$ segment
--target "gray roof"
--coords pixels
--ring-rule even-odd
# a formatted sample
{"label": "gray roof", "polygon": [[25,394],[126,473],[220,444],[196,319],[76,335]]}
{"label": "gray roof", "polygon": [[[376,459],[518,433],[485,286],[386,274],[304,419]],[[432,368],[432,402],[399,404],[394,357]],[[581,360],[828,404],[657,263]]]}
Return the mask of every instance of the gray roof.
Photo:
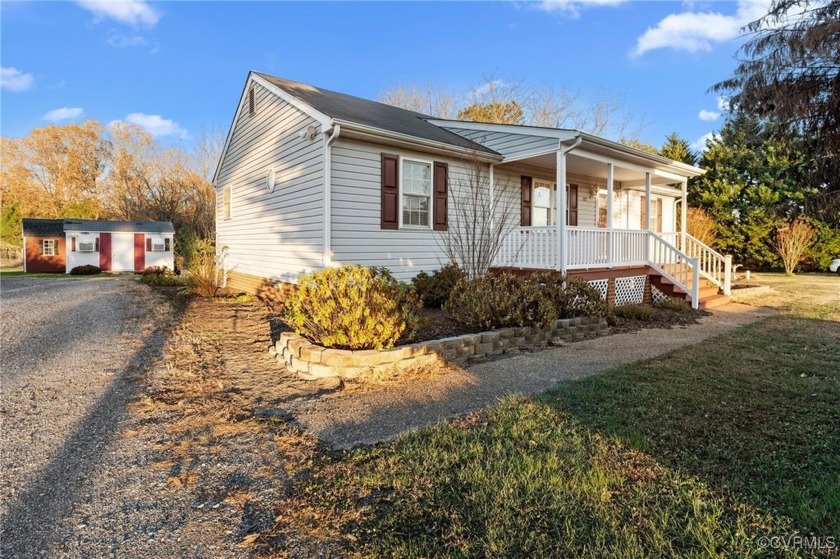
{"label": "gray roof", "polygon": [[25,218],[22,221],[23,235],[31,237],[64,237],[64,220],[60,219],[47,219]]}
{"label": "gray roof", "polygon": [[175,233],[174,225],[170,222],[116,221],[88,220],[75,219],[64,220],[64,231],[90,231],[113,232],[135,232],[158,233]]}
{"label": "gray roof", "polygon": [[428,115],[349,95],[256,72],[259,76],[290,94],[311,107],[329,117],[414,137],[487,153],[498,154],[494,150],[430,123],[425,120],[435,118]]}

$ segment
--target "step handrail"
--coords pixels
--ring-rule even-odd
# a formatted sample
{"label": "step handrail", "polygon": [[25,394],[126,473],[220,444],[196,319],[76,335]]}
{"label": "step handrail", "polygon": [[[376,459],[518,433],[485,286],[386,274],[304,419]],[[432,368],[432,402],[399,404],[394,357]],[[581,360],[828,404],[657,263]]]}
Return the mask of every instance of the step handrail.
{"label": "step handrail", "polygon": [[732,259],[732,255],[723,255],[688,233],[685,233],[684,240],[681,244],[680,248],[687,254],[691,255],[699,259],[699,271],[702,276],[718,287],[722,289],[725,295],[730,295],[731,291]]}
{"label": "step handrail", "polygon": [[[675,285],[691,296],[691,304],[694,309],[699,308],[699,258],[691,257],[652,231],[649,231],[649,238],[655,245],[658,244],[669,254],[671,261],[662,263],[662,264],[687,265],[691,274],[691,287],[689,287],[688,282],[679,279],[665,269],[663,265],[654,258],[656,254],[663,251],[651,247],[648,264],[661,275],[670,281]],[[686,274],[679,274],[682,276]]]}

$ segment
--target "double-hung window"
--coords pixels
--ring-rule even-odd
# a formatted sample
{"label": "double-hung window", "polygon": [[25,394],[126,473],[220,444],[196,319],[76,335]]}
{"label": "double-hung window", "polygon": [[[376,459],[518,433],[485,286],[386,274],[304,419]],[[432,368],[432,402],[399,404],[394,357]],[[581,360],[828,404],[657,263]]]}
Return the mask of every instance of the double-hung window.
{"label": "double-hung window", "polygon": [[41,242],[41,254],[44,256],[56,256],[56,241],[53,239],[43,239]]}
{"label": "double-hung window", "polygon": [[431,215],[432,193],[432,167],[430,163],[407,159],[403,159],[402,164],[402,226],[407,227],[431,227],[430,219]]}
{"label": "double-hung window", "polygon": [[535,180],[533,184],[533,195],[532,226],[547,226],[554,224],[554,184],[545,181]]}

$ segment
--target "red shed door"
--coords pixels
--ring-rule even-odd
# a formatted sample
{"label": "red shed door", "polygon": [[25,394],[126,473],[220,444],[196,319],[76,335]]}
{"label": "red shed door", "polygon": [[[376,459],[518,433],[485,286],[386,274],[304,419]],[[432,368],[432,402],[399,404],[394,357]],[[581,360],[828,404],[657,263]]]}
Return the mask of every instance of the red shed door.
{"label": "red shed door", "polygon": [[112,250],[111,233],[102,232],[99,236],[99,267],[104,271],[110,271],[112,266],[111,261]]}
{"label": "red shed door", "polygon": [[145,233],[134,233],[134,271],[143,271],[145,268]]}

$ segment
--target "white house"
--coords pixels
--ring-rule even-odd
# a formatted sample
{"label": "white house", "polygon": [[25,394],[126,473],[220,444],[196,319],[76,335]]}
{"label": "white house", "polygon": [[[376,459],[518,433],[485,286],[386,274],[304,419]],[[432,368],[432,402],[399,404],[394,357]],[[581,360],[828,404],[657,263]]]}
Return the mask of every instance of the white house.
{"label": "white house", "polygon": [[691,301],[694,306],[724,302],[729,289],[731,260],[685,233],[687,179],[703,174],[703,170],[576,130],[441,120],[411,111],[251,71],[248,76],[213,180],[217,193],[217,244],[225,249],[230,286],[248,290],[281,282],[294,283],[301,274],[348,262],[389,268],[398,279],[407,280],[422,270],[431,271],[448,262],[440,237],[455,217],[450,201],[459,194],[477,164],[488,178],[487,187],[495,196],[519,207],[494,266],[515,269],[557,269],[593,282],[611,302],[621,303],[652,296],[677,296]]}
{"label": "white house", "polygon": [[108,221],[98,220],[64,219],[56,220],[25,218],[23,222],[23,243],[26,248],[24,272],[51,272],[68,273],[77,266],[88,265],[96,266],[107,272],[136,272],[155,266],[174,269],[174,228],[171,222]]}

